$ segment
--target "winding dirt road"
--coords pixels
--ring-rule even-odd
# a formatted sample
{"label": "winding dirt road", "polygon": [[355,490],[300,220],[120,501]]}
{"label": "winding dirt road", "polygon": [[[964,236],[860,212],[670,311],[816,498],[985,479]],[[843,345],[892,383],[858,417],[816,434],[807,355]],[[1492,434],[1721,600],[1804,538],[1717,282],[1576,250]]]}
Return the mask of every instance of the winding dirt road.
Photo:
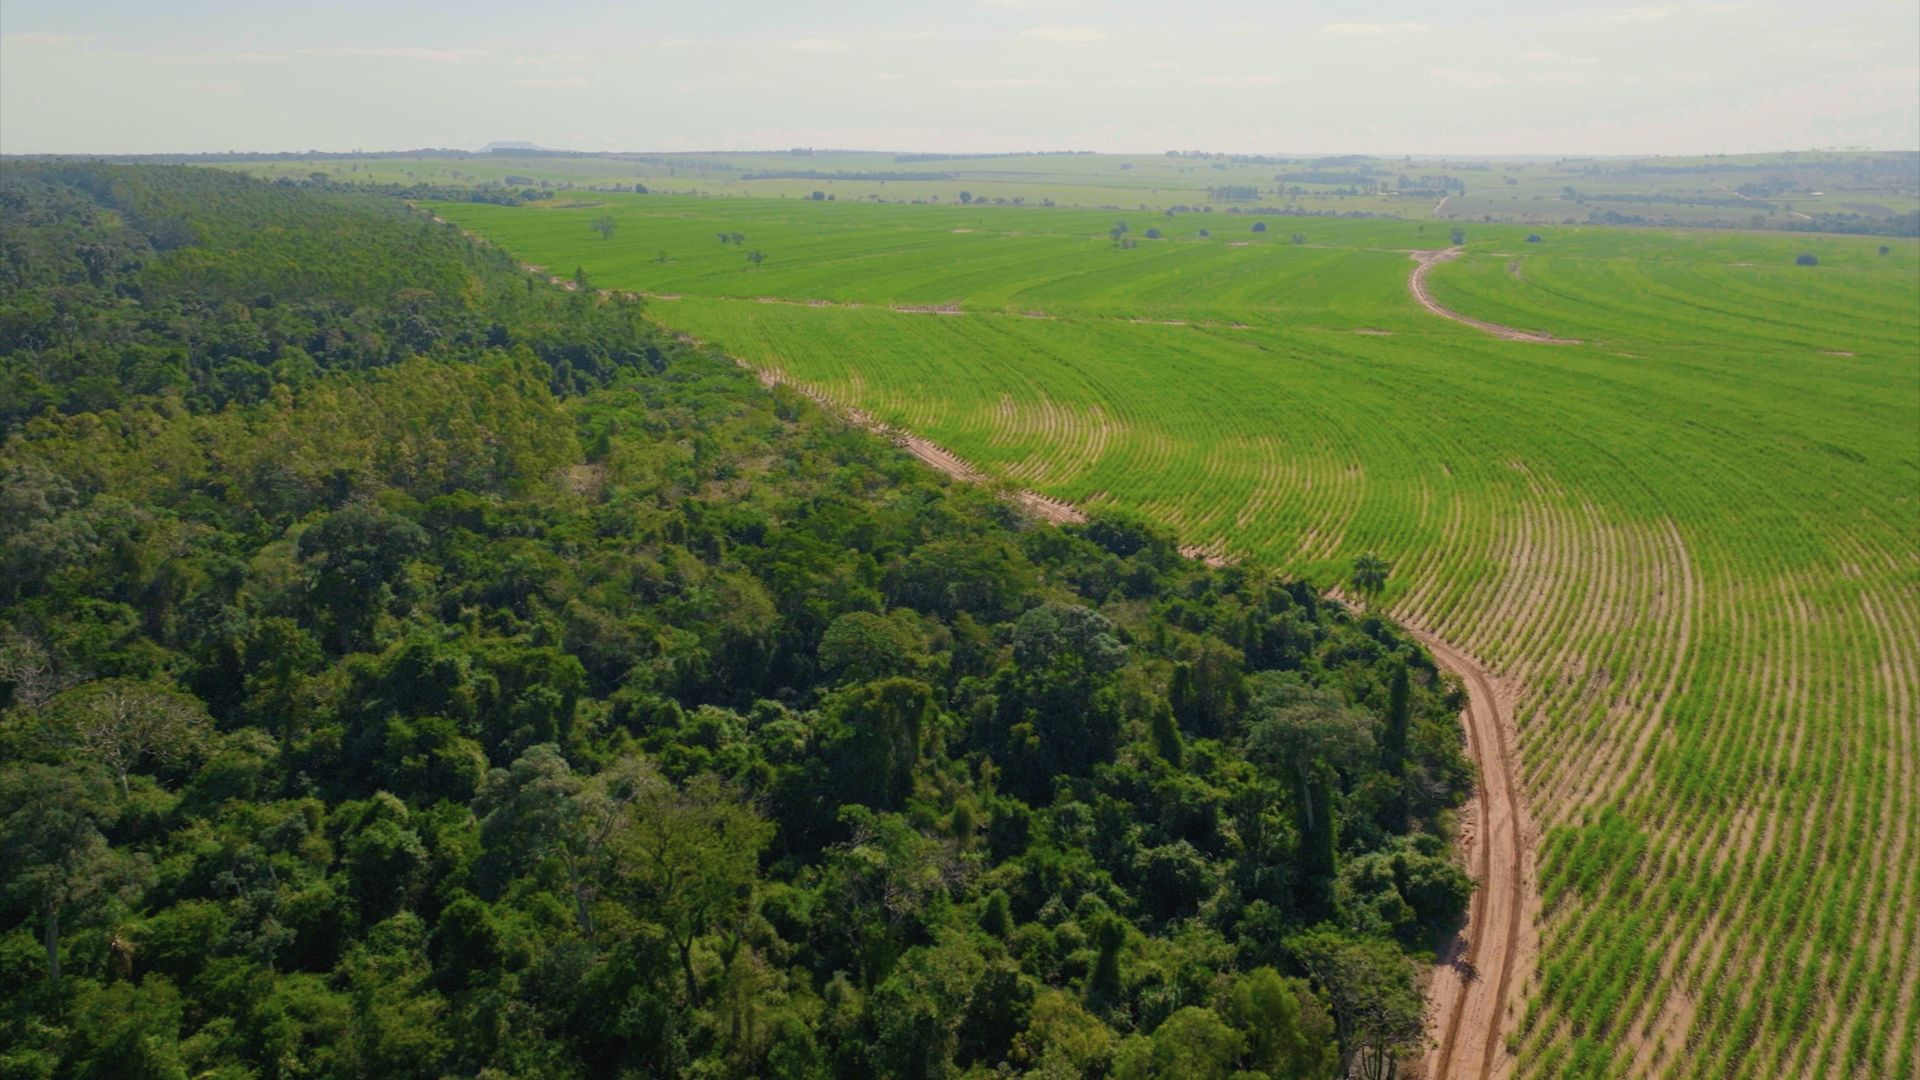
{"label": "winding dirt road", "polygon": [[1409,291],[1422,306],[1437,316],[1469,326],[1505,340],[1543,344],[1570,345],[1581,344],[1577,339],[1560,338],[1549,334],[1523,330],[1466,316],[1447,308],[1434,299],[1427,286],[1426,277],[1433,266],[1459,257],[1464,250],[1459,245],[1441,250],[1414,251],[1410,254],[1417,264],[1408,281]]}
{"label": "winding dirt road", "polygon": [[1517,786],[1508,721],[1509,701],[1504,700],[1492,675],[1475,660],[1423,629],[1408,627],[1443,668],[1459,676],[1466,685],[1470,702],[1463,714],[1469,749],[1481,776],[1465,831],[1469,867],[1477,885],[1466,925],[1442,953],[1429,987],[1429,1031],[1432,1042],[1419,1074],[1429,1080],[1504,1076],[1511,1072],[1511,1061],[1502,1039],[1510,1003],[1522,980],[1515,972],[1523,964],[1531,964],[1538,944],[1532,941],[1523,915],[1528,898],[1525,811]]}

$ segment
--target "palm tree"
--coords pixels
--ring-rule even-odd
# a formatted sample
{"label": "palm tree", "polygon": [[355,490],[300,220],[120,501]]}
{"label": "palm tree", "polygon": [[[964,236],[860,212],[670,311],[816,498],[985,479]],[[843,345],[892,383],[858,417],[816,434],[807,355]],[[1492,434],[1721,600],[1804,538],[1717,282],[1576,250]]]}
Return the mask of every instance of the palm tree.
{"label": "palm tree", "polygon": [[1356,558],[1351,579],[1354,590],[1364,597],[1369,607],[1384,586],[1390,571],[1390,564],[1375,553],[1369,552]]}

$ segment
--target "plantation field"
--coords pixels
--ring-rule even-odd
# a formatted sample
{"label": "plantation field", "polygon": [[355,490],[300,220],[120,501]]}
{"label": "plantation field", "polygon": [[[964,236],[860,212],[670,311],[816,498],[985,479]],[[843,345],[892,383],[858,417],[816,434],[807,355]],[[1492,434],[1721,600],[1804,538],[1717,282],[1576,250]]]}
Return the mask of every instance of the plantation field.
{"label": "plantation field", "polygon": [[379,157],[326,155],[217,163],[269,178],[307,179],[316,174],[344,183],[420,183],[600,191],[645,189],[657,193],[715,197],[808,198],[816,191],[837,201],[954,204],[962,199],[1153,212],[1176,206],[1259,207],[1328,215],[1366,215],[1467,222],[1578,223],[1627,220],[1658,224],[1804,229],[1827,220],[1848,231],[1866,220],[1878,232],[1920,232],[1920,158],[1913,154],[1819,152],[1698,158],[1426,159],[1399,157],[1280,158],[1204,154],[1156,155],[1052,154],[949,156],[843,151],[747,153],[507,154],[426,153]]}
{"label": "plantation field", "polygon": [[[1920,338],[1920,246],[1910,239],[1466,224],[1466,251],[1427,279],[1438,302],[1475,318],[1579,340],[1576,346],[1506,341],[1428,313],[1407,292],[1411,250],[1447,247],[1450,223],[827,202],[605,195],[578,206],[435,205],[434,212],[563,277],[581,267],[594,286],[650,293],[655,317],[829,397],[934,439],[997,478],[1085,506],[1124,504],[1173,523],[1187,542],[1333,585],[1365,550],[1393,560],[1386,606],[1480,658],[1511,688],[1538,857],[1541,957],[1506,1028],[1520,1076],[1915,1076],[1920,1031]],[[1109,239],[1120,217],[1135,248]]]}

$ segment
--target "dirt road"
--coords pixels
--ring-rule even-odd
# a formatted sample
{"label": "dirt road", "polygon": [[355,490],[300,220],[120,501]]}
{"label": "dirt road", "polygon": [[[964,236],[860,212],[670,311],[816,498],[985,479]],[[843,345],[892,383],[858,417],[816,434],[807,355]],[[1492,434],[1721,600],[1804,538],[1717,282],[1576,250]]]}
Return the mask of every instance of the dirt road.
{"label": "dirt road", "polygon": [[1569,345],[1581,344],[1578,340],[1559,338],[1549,334],[1522,330],[1465,316],[1441,305],[1432,296],[1427,286],[1426,276],[1434,265],[1457,258],[1463,250],[1460,246],[1456,246],[1441,250],[1415,251],[1411,256],[1417,264],[1409,279],[1408,288],[1416,300],[1433,314],[1477,329],[1503,339],[1544,344]]}
{"label": "dirt road", "polygon": [[1523,917],[1528,894],[1525,811],[1517,787],[1507,713],[1511,704],[1502,700],[1492,676],[1480,664],[1428,632],[1409,627],[1440,666],[1463,679],[1470,699],[1463,717],[1470,751],[1481,776],[1467,827],[1468,864],[1477,884],[1466,926],[1442,954],[1429,988],[1429,1032],[1433,1041],[1420,1074],[1429,1080],[1508,1076],[1512,1063],[1501,1037],[1509,1021],[1508,1008],[1520,985],[1517,968],[1531,964],[1536,947]]}

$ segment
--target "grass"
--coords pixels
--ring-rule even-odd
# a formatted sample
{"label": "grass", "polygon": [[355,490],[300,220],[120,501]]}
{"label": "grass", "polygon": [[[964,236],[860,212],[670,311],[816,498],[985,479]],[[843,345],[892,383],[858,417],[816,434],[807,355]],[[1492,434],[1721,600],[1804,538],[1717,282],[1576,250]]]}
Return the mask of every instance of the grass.
{"label": "grass", "polygon": [[[1446,224],[1274,218],[1260,235],[1246,216],[609,196],[581,208],[441,205],[435,211],[562,276],[582,266],[596,285],[656,294],[655,317],[830,396],[922,433],[1006,480],[1085,505],[1131,505],[1174,523],[1186,539],[1332,585],[1364,550],[1394,561],[1386,604],[1467,649],[1518,684],[1524,784],[1540,828],[1543,957],[1514,1040],[1522,1075],[1899,1075],[1920,1039],[1920,645],[1920,246],[1910,240],[1747,233],[1468,225],[1467,254],[1430,277],[1440,301],[1472,316],[1583,340],[1578,347],[1505,342],[1428,314],[1407,295],[1408,249],[1446,246]],[[1117,216],[1165,235],[1122,250],[1106,235]],[[611,239],[588,228],[602,214],[616,219]],[[943,305],[960,316],[895,310]]]}

